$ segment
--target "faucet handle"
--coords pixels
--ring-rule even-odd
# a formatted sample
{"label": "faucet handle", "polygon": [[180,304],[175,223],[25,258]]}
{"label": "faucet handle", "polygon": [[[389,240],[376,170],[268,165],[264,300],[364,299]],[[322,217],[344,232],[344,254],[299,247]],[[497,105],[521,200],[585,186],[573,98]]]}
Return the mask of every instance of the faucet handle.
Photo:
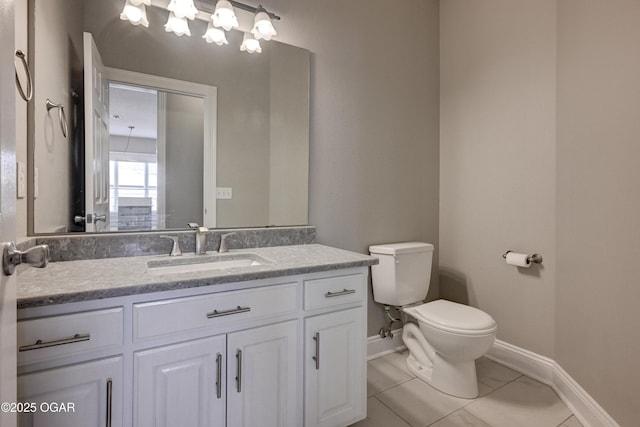
{"label": "faucet handle", "polygon": [[227,238],[229,237],[236,234],[236,232],[232,232],[230,233],[222,234],[221,237],[220,245],[218,253],[219,252],[220,253],[224,252],[228,252],[229,248],[228,249]]}
{"label": "faucet handle", "polygon": [[173,244],[171,252],[170,251],[170,256],[178,256],[182,255],[182,252],[179,243],[179,239],[177,236],[161,235],[160,238],[163,238],[168,239],[173,241]]}

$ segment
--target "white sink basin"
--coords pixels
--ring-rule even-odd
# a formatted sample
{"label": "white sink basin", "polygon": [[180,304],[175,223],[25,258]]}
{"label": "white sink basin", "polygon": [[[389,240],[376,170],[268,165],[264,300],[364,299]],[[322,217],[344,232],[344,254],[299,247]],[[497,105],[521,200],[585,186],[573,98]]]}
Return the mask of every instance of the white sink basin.
{"label": "white sink basin", "polygon": [[255,254],[230,254],[228,255],[213,255],[191,256],[179,257],[168,259],[147,261],[147,274],[160,275],[184,273],[221,270],[233,268],[259,266],[273,263]]}

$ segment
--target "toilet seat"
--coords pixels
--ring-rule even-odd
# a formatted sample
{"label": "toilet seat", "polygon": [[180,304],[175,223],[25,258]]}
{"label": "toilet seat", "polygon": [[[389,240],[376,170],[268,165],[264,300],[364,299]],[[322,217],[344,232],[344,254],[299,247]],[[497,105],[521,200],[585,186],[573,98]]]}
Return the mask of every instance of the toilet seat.
{"label": "toilet seat", "polygon": [[496,323],[493,318],[486,313],[473,307],[445,300],[438,300],[415,306],[402,309],[421,322],[433,328],[443,331],[457,334],[470,336],[491,334],[495,332],[497,328]]}

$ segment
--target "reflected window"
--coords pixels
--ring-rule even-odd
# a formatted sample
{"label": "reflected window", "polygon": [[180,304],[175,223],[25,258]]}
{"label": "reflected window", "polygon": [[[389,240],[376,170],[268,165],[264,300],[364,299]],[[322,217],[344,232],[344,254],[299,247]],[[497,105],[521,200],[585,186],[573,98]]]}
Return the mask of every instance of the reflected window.
{"label": "reflected window", "polygon": [[150,230],[158,228],[157,171],[157,165],[155,158],[144,161],[122,159],[127,155],[119,154],[117,160],[110,160],[110,210],[112,219],[118,218],[116,222],[112,220],[112,230]]}

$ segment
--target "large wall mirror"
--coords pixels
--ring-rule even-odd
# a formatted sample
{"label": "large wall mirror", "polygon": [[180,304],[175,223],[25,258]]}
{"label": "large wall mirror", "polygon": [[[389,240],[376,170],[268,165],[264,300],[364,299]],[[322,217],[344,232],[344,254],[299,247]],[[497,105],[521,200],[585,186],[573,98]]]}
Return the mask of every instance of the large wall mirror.
{"label": "large wall mirror", "polygon": [[201,20],[190,21],[192,36],[179,37],[163,29],[169,12],[159,7],[147,7],[149,29],[119,19],[124,0],[29,0],[29,47],[34,76],[34,98],[29,107],[30,234],[159,230],[187,228],[187,222],[222,228],[300,225],[308,223],[309,94],[309,51],[274,41],[262,42],[262,53],[249,54],[239,50],[242,33],[233,30],[226,35],[230,44],[220,47],[201,39],[208,22]]}

